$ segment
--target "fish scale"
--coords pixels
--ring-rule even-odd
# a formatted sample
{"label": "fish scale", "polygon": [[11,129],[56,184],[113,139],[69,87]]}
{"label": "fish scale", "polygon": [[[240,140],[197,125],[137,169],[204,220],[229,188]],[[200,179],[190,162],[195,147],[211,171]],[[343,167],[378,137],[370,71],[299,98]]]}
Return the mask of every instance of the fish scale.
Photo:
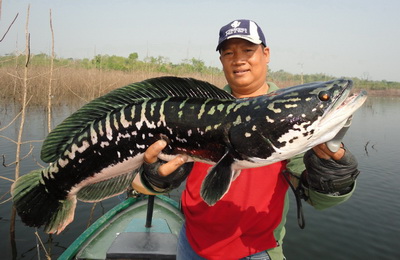
{"label": "fish scale", "polygon": [[309,149],[318,144],[331,140],[340,130],[347,120],[362,104],[366,98],[365,92],[349,97],[352,81],[343,79],[326,82],[313,83],[282,89],[269,94],[252,98],[237,99],[212,85],[199,80],[170,77],[161,77],[125,86],[90,102],[66,119],[49,134],[42,147],[42,160],[53,162],[46,168],[36,170],[19,178],[12,186],[12,197],[18,213],[24,223],[30,226],[45,226],[45,231],[51,233],[60,232],[72,221],[77,200],[94,202],[120,194],[130,187],[131,182],[143,163],[143,155],[147,148],[157,140],[164,139],[169,144],[158,157],[167,161],[182,153],[187,154],[190,161],[201,161],[212,165],[201,187],[201,195],[204,201],[211,206],[218,202],[229,190],[230,185],[241,169],[261,166],[288,159]]}

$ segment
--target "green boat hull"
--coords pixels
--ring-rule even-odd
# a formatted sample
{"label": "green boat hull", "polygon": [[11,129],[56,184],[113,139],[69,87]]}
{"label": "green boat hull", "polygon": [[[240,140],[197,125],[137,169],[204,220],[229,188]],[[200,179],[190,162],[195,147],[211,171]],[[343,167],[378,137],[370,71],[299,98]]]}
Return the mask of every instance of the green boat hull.
{"label": "green boat hull", "polygon": [[[165,253],[165,258],[173,258],[176,251],[176,240],[179,232],[184,221],[184,217],[179,208],[179,204],[175,201],[165,196],[155,196],[151,227],[146,227],[147,207],[147,196],[143,197],[129,198],[116,206],[101,217],[79,236],[66,250],[58,259],[99,259],[126,258],[137,259],[146,257],[146,253],[152,253],[159,256]],[[146,243],[152,244],[150,249]],[[160,248],[154,248],[155,244]],[[155,252],[146,252],[150,250]]]}

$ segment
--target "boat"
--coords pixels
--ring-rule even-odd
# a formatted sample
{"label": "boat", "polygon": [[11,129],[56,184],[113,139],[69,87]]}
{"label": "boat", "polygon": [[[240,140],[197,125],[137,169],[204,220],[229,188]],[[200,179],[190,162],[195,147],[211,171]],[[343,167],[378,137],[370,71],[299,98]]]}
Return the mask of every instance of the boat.
{"label": "boat", "polygon": [[179,203],[164,195],[142,196],[128,198],[110,210],[97,220],[76,239],[63,253],[58,259],[64,260],[73,259],[176,259],[176,252],[177,238],[181,227],[184,221],[184,217],[179,207]]}

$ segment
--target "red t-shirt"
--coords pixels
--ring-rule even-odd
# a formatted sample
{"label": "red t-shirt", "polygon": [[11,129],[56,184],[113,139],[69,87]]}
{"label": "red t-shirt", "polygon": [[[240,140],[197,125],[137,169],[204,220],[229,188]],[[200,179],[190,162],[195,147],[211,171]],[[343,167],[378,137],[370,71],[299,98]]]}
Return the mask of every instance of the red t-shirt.
{"label": "red t-shirt", "polygon": [[277,246],[273,233],[281,221],[283,212],[285,195],[289,185],[281,173],[285,168],[286,162],[280,162],[262,167],[242,170],[239,176],[233,181],[227,194],[211,208],[200,198],[200,186],[206,175],[210,165],[196,162],[187,180],[186,187],[182,195],[182,205],[186,220],[186,230],[188,240],[195,252],[206,259],[237,259],[269,249]]}

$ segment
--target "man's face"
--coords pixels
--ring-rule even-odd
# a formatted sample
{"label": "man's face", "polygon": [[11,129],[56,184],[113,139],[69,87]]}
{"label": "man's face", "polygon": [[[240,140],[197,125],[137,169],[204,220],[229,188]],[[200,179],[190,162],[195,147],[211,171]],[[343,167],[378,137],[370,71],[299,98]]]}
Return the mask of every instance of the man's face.
{"label": "man's face", "polygon": [[220,58],[226,78],[232,89],[236,91],[240,89],[241,92],[245,92],[248,94],[252,93],[265,83],[267,74],[267,65],[269,61],[269,48],[262,45],[254,44],[246,40],[234,38],[225,41],[221,47]]}

